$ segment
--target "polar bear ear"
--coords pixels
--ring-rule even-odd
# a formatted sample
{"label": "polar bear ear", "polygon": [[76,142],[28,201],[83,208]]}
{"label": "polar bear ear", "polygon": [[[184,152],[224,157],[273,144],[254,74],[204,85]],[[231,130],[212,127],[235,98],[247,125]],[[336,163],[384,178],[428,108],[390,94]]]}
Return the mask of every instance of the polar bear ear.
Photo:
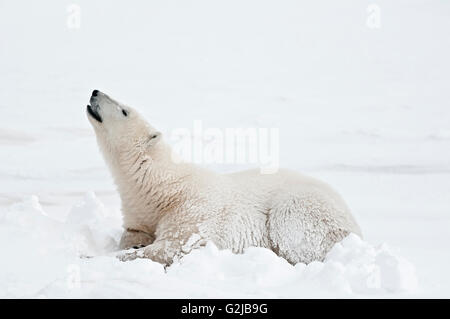
{"label": "polar bear ear", "polygon": [[161,138],[161,133],[159,132],[154,132],[150,133],[148,138],[147,143],[148,146],[152,146],[156,144]]}

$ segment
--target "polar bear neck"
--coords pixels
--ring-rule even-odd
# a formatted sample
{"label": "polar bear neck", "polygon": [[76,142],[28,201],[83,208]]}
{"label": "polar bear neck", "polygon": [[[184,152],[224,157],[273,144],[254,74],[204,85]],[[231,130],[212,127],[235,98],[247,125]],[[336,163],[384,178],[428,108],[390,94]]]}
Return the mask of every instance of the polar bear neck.
{"label": "polar bear neck", "polygon": [[[177,164],[172,161],[170,147],[161,141],[149,149],[143,149],[134,145],[121,151],[110,164],[115,182],[118,188],[122,203],[122,211],[124,219],[124,227],[152,233],[158,222],[165,212],[175,209],[189,198],[195,198],[192,176],[197,167],[189,164]],[[141,229],[145,224],[146,229]]]}

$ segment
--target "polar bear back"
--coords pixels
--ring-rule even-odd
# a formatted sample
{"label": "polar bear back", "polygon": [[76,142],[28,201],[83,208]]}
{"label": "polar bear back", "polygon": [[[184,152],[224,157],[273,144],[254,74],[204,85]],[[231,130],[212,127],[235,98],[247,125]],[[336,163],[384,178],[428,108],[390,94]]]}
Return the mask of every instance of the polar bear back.
{"label": "polar bear back", "polygon": [[222,235],[214,240],[219,247],[231,249],[236,252],[241,252],[246,246],[259,246],[269,248],[292,263],[303,262],[307,263],[311,261],[323,259],[331,247],[351,232],[361,236],[361,232],[344,201],[333,189],[326,184],[313,178],[287,170],[281,170],[275,174],[261,175],[259,170],[250,170],[231,174],[222,175],[221,191],[216,191],[221,194],[217,201],[227,203],[224,209],[220,214],[222,219],[221,228],[217,233]]}

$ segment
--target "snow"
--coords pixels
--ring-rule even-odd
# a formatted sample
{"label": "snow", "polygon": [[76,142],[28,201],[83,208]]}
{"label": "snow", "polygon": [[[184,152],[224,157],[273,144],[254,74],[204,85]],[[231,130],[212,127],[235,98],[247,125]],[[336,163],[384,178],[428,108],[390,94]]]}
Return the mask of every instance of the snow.
{"label": "snow", "polygon": [[[345,296],[359,295],[364,296],[382,295],[396,293],[414,293],[417,289],[417,281],[414,266],[406,260],[392,251],[386,244],[375,247],[352,234],[336,245],[330,252],[324,262],[292,265],[268,249],[251,247],[242,254],[234,254],[229,250],[219,250],[211,241],[204,247],[195,250],[165,270],[161,264],[145,259],[123,263],[117,259],[117,246],[121,231],[120,216],[108,216],[104,206],[92,192],[87,193],[83,202],[74,206],[64,223],[58,222],[45,213],[36,196],[32,196],[23,202],[14,205],[4,212],[1,221],[2,239],[0,249],[6,253],[2,267],[2,297],[67,298],[131,297],[148,298],[170,297],[191,298],[224,297],[268,298],[283,297],[287,298],[310,297],[325,292],[329,297],[336,293]],[[32,248],[16,250],[30,243],[34,243]],[[12,246],[8,238],[21,239]]]}
{"label": "snow", "polygon": [[[294,0],[266,1],[152,1],[127,5],[105,1],[45,1],[23,4],[8,0],[0,3],[0,297],[50,298],[55,297],[158,297],[251,297],[446,298],[450,297],[450,232],[450,90],[450,40],[448,36],[450,5],[441,1],[376,0],[381,12],[381,28],[371,29],[366,24],[368,3],[352,0],[303,3]],[[84,110],[93,89],[101,90],[136,108],[170,140],[171,133],[180,128],[192,129],[196,120],[201,120],[204,128],[271,127],[280,128],[280,166],[298,170],[328,182],[341,193],[362,227],[364,241],[352,235],[334,247],[323,263],[290,265],[267,249],[250,248],[241,256],[218,250],[211,243],[195,251],[165,270],[160,264],[141,259],[123,263],[115,257],[121,230],[120,201],[108,171],[102,159]],[[67,7],[74,2],[81,9],[80,28],[69,28]],[[210,168],[226,173],[255,165],[207,164]]]}

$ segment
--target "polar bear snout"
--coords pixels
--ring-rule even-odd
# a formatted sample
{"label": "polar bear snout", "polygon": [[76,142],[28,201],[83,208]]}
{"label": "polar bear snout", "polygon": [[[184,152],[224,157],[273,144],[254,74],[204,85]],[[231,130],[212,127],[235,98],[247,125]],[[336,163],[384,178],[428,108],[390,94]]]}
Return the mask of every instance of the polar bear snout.
{"label": "polar bear snout", "polygon": [[101,123],[103,122],[102,118],[99,113],[99,108],[98,104],[93,104],[92,101],[90,105],[87,105],[87,111],[90,116],[98,122]]}
{"label": "polar bear snout", "polygon": [[123,125],[124,121],[122,120],[129,117],[129,115],[131,108],[122,104],[108,96],[108,95],[98,90],[93,90],[87,107],[87,111],[90,119],[96,128],[100,128],[99,123],[103,123],[102,128],[105,125],[111,126],[113,123]]}
{"label": "polar bear snout", "polygon": [[90,102],[91,106],[99,107],[99,101],[101,96],[101,92],[97,90],[94,90],[90,98]]}
{"label": "polar bear snout", "polygon": [[92,93],[89,103],[91,104],[87,105],[87,112],[90,116],[92,118],[96,120],[97,122],[101,123],[104,121],[103,120],[99,112],[99,106],[98,99],[97,97],[99,92],[98,90],[94,90]]}

